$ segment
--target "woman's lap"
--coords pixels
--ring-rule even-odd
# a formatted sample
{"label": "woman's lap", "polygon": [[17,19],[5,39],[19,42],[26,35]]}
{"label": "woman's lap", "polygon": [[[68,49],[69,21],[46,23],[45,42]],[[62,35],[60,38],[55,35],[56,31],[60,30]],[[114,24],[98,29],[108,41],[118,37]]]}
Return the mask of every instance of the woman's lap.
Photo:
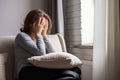
{"label": "woman's lap", "polygon": [[78,68],[77,67],[69,69],[48,69],[44,68],[30,67],[24,67],[20,72],[19,76],[19,80],[81,80],[77,78],[80,78],[81,72],[82,71]]}

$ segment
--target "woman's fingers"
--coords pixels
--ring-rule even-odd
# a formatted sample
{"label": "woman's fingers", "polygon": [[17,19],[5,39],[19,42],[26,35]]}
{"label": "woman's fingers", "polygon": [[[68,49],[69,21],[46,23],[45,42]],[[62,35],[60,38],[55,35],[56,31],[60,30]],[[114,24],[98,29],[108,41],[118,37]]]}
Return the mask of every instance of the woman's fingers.
{"label": "woman's fingers", "polygon": [[44,26],[46,24],[45,19],[43,16],[41,24],[42,25]]}
{"label": "woman's fingers", "polygon": [[48,27],[49,24],[47,19],[43,17],[40,17],[33,25],[36,30],[38,33],[42,33],[42,34],[46,35]]}
{"label": "woman's fingers", "polygon": [[43,24],[44,18],[45,17],[40,17],[38,21],[38,24]]}
{"label": "woman's fingers", "polygon": [[42,22],[42,17],[40,17],[39,20],[38,24],[41,24]]}

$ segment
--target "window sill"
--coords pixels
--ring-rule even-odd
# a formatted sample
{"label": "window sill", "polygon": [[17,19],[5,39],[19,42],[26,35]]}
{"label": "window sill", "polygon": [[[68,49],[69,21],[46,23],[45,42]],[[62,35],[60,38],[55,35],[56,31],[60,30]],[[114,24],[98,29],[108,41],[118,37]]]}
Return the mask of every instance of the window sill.
{"label": "window sill", "polygon": [[93,49],[93,46],[87,45],[82,45],[81,44],[80,49]]}
{"label": "window sill", "polygon": [[93,45],[84,45],[78,44],[80,45],[75,45],[74,48],[85,49],[93,49]]}

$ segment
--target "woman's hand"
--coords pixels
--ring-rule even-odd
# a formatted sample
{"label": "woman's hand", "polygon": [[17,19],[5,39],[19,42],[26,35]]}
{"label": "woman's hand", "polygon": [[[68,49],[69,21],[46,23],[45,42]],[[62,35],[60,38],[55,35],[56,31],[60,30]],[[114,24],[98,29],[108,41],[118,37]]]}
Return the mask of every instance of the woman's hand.
{"label": "woman's hand", "polygon": [[45,22],[43,17],[40,17],[37,23],[38,34],[42,35],[42,31],[44,30]]}
{"label": "woman's hand", "polygon": [[45,36],[47,32],[48,28],[48,20],[46,18],[42,17],[40,17],[38,21],[37,21],[33,24],[34,30],[33,31],[38,34]]}
{"label": "woman's hand", "polygon": [[38,34],[40,34],[41,35],[44,28],[45,23],[43,19],[43,17],[40,17],[35,23],[34,21],[33,28],[33,33]]}
{"label": "woman's hand", "polygon": [[48,29],[48,24],[49,26],[48,20],[44,18],[45,26],[44,24],[44,29],[42,30],[42,34],[44,37],[47,33]]}

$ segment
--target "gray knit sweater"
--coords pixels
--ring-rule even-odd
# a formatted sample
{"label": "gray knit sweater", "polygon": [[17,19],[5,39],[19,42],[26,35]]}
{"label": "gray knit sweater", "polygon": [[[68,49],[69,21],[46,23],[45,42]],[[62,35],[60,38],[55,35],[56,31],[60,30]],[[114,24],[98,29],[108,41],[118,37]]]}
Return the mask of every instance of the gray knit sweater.
{"label": "gray knit sweater", "polygon": [[29,57],[34,56],[38,56],[46,54],[51,52],[55,52],[56,50],[54,46],[52,44],[47,36],[44,36],[44,37],[38,34],[36,36],[37,41],[35,42],[33,41],[29,35],[23,32],[22,32],[18,34],[15,39],[15,62],[16,74],[16,78],[17,78],[21,69],[26,66],[34,66],[30,64],[27,60]]}

